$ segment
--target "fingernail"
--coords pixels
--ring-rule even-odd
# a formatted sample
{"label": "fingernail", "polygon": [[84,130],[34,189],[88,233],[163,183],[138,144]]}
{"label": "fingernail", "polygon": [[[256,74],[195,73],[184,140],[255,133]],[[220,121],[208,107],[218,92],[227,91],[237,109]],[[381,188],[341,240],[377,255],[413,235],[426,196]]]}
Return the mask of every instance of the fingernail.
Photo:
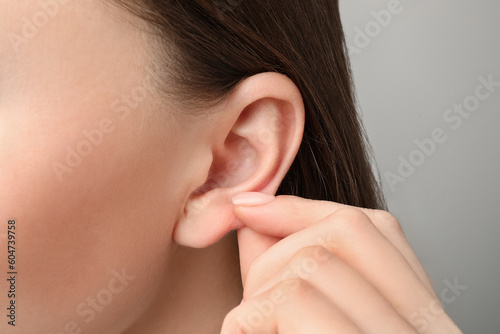
{"label": "fingernail", "polygon": [[232,197],[232,201],[234,205],[241,206],[249,207],[261,205],[266,204],[270,202],[275,199],[275,196],[258,192],[246,192],[237,194]]}

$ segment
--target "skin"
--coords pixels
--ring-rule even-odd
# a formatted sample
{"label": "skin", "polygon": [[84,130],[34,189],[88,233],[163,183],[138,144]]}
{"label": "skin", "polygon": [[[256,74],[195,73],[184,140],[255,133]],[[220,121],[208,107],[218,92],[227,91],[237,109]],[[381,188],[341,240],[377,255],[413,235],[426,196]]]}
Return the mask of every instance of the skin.
{"label": "skin", "polygon": [[[1,320],[0,333],[220,333],[237,333],[243,329],[258,301],[273,300],[272,291],[279,291],[281,302],[247,333],[313,333],[388,332],[395,328],[414,334],[420,329],[409,318],[411,313],[434,302],[436,296],[423,270],[392,216],[384,213],[343,207],[337,204],[282,196],[264,205],[232,204],[235,195],[257,198],[261,194],[274,194],[295,156],[301,141],[304,122],[304,108],[299,91],[290,79],[275,73],[261,73],[245,80],[221,104],[202,112],[212,116],[196,117],[159,97],[149,83],[151,36],[137,28],[142,22],[97,0],[66,1],[29,39],[23,31],[24,17],[31,21],[41,10],[38,0],[16,2],[0,0],[0,36],[0,65],[0,249],[7,249],[9,220],[15,220],[16,252],[16,328]],[[438,313],[423,332],[429,333],[455,333],[460,332],[437,304]],[[322,258],[313,276],[286,275],[295,264],[318,254]],[[0,305],[8,305],[8,281],[0,280]],[[5,252],[0,263],[2,274],[8,271]],[[318,243],[319,234],[329,242]]]}
{"label": "skin", "polygon": [[[280,196],[274,199],[268,197],[265,204],[259,205],[236,203],[234,213],[251,232],[274,237],[277,241],[256,251],[259,255],[253,260],[245,278],[244,301],[226,317],[221,334],[238,333],[450,333],[462,333],[444,311],[426,274],[403,234],[398,221],[389,212],[357,208],[326,201],[314,201],[291,196]],[[253,198],[262,194],[244,194]]]}
{"label": "skin", "polygon": [[[174,111],[167,108],[160,109],[151,94],[142,101],[120,102],[115,109],[112,104],[140,87],[150,92],[145,84],[147,59],[144,38],[138,30],[97,1],[74,1],[61,6],[58,14],[16,51],[7,38],[1,38],[0,159],[0,223],[1,248],[6,249],[7,221],[13,217],[17,220],[18,296],[18,325],[15,329],[7,325],[2,311],[0,333],[70,333],[74,321],[84,333],[121,333],[135,322],[139,322],[154,304],[173,317],[183,310],[183,303],[195,311],[193,299],[201,292],[198,281],[187,281],[184,289],[191,289],[187,295],[176,296],[184,271],[213,282],[215,296],[225,286],[240,293],[239,282],[214,276],[217,270],[237,274],[237,257],[216,261],[222,250],[237,254],[236,243],[229,240],[206,252],[180,250],[172,240],[174,224],[184,205],[183,201],[193,186],[193,180],[186,177],[192,174],[198,151],[187,148],[195,147],[203,133],[201,124],[185,121],[189,128],[173,117]],[[100,144],[92,146],[92,152],[69,172],[57,173],[52,163],[57,162],[66,165],[67,145],[74,149],[87,138],[81,132],[101,130],[100,122],[111,119],[113,131],[104,134]],[[22,17],[31,17],[41,10],[37,1],[1,2],[0,35],[5,36],[12,32],[21,35]],[[113,301],[95,313],[95,317],[78,314],[78,305],[92,299],[114,279],[113,271],[136,277],[126,285],[116,283]],[[219,327],[225,313],[242,298],[230,298],[210,306],[211,312],[219,316],[212,327]],[[184,302],[176,305],[159,303],[156,299],[159,294],[178,298]],[[2,310],[7,304],[7,282],[2,278],[0,285]],[[6,273],[7,253],[3,252],[0,272]],[[202,315],[209,304],[198,304]],[[211,269],[201,264],[216,263]],[[161,127],[157,117],[161,112]],[[94,308],[86,306],[83,311]]]}

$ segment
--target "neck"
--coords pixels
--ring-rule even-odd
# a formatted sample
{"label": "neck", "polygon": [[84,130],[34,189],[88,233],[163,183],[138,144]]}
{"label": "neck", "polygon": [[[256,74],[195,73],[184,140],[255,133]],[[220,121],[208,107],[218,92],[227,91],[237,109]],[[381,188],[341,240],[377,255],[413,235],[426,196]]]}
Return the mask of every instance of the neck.
{"label": "neck", "polygon": [[178,247],[174,252],[163,281],[154,301],[141,319],[125,332],[127,334],[150,333],[188,333],[219,334],[225,315],[240,303],[242,298],[242,290],[236,233],[232,232],[215,245],[205,249],[194,249],[182,247]]}

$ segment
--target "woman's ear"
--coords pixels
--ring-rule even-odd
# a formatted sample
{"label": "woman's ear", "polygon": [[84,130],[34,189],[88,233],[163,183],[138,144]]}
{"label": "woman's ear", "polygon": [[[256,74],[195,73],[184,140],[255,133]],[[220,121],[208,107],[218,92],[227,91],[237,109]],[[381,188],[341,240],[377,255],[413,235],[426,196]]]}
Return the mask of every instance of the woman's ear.
{"label": "woman's ear", "polygon": [[[223,103],[212,118],[207,118],[206,126],[211,127],[210,134],[211,145],[206,146],[211,159],[205,159],[210,166],[199,166],[201,170],[205,169],[209,171],[205,181],[192,191],[185,203],[184,211],[176,223],[174,231],[174,240],[181,245],[198,248],[206,247],[216,242],[231,230],[240,227],[233,213],[232,195],[242,192],[261,192],[271,194],[275,193],[295,158],[301,142],[304,126],[304,107],[300,91],[291,79],[279,73],[261,73],[248,78],[241,82]],[[204,163],[201,158],[200,164]]]}

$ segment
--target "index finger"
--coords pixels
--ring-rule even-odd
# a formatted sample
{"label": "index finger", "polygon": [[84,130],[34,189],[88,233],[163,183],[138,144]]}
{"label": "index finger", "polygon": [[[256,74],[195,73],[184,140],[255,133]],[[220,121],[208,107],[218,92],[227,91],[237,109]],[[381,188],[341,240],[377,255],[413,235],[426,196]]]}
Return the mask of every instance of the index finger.
{"label": "index finger", "polygon": [[[431,293],[435,296],[435,292],[426,273],[408,242],[400,225],[396,218],[386,211],[360,208],[328,201],[313,200],[287,195],[275,197],[259,193],[243,193],[233,196],[234,214],[245,226],[261,235],[276,238],[285,238],[316,224],[338,211],[347,208],[361,210],[386,239],[395,246],[405,258]],[[248,263],[266,249],[263,248],[259,251],[254,251],[251,257],[243,258]]]}

